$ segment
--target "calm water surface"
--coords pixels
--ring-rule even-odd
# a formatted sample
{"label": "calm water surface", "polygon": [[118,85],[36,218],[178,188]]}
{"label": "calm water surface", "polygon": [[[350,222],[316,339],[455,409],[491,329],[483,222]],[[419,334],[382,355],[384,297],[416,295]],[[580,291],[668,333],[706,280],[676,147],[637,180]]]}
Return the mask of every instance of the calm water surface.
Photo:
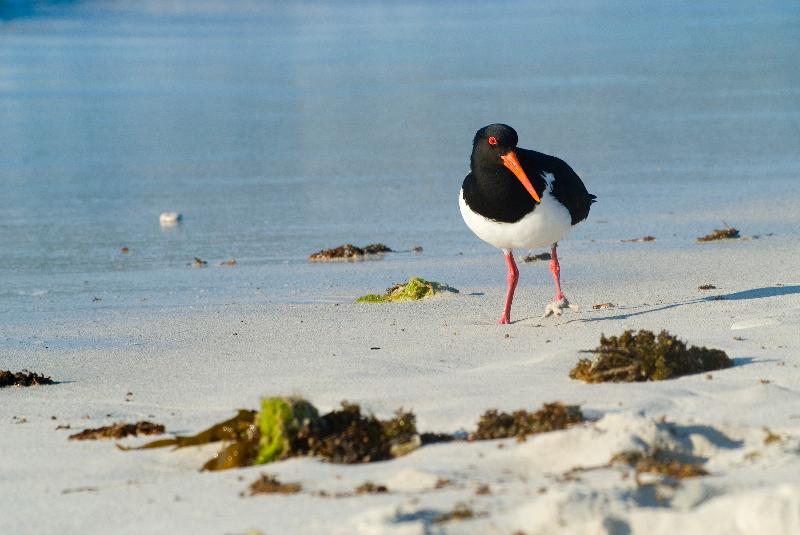
{"label": "calm water surface", "polygon": [[[561,156],[571,163],[601,200],[592,217],[607,224],[577,229],[575,244],[649,232],[647,214],[675,210],[696,213],[708,204],[697,193],[714,187],[719,203],[744,203],[753,196],[784,198],[796,194],[800,163],[800,4],[794,1],[705,3],[563,2],[293,2],[123,1],[0,2],[0,281],[0,314],[18,314],[34,309],[44,313],[76,302],[91,306],[174,303],[274,295],[261,287],[282,288],[290,300],[302,280],[311,280],[319,292],[335,293],[336,277],[373,273],[379,267],[335,267],[322,276],[304,263],[309,252],[347,242],[364,244],[379,240],[399,249],[423,244],[427,261],[464,254],[495,254],[471,235],[458,215],[456,195],[468,165],[471,138],[477,128],[491,122],[507,122],[519,130],[522,145]],[[238,268],[195,270],[186,267],[195,255],[216,263],[235,256]],[[185,213],[182,226],[164,230],[157,224],[160,211]],[[403,269],[418,259],[397,256]]]}

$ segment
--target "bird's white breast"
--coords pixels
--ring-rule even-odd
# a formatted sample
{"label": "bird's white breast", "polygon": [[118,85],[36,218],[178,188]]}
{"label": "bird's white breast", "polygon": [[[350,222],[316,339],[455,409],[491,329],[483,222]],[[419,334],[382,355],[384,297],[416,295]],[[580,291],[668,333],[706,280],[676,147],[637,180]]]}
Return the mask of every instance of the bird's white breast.
{"label": "bird's white breast", "polygon": [[571,227],[571,217],[567,208],[551,195],[550,184],[554,177],[546,173],[544,177],[548,184],[542,197],[542,202],[536,206],[535,210],[518,221],[512,223],[500,222],[490,219],[471,210],[464,200],[462,189],[459,194],[459,204],[462,217],[469,228],[482,240],[496,247],[503,249],[526,248],[530,249],[548,246],[559,241],[567,234]]}

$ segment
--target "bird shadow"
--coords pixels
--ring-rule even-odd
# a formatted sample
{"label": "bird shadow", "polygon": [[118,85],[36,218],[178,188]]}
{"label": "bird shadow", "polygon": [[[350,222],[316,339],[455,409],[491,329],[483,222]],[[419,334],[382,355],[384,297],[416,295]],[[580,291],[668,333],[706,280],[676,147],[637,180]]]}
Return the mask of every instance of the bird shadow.
{"label": "bird shadow", "polygon": [[793,285],[791,286],[777,286],[757,288],[722,295],[706,297],[702,300],[745,300],[765,298],[796,294],[800,294],[800,285]]}
{"label": "bird shadow", "polygon": [[584,318],[578,321],[586,322],[590,322],[612,320],[624,320],[633,317],[689,305],[715,301],[728,301],[747,300],[767,298],[796,294],[800,294],[800,285],[793,285],[791,286],[777,286],[756,288],[727,294],[721,294],[692,299],[668,304],[635,312],[624,313],[607,316],[592,318]]}

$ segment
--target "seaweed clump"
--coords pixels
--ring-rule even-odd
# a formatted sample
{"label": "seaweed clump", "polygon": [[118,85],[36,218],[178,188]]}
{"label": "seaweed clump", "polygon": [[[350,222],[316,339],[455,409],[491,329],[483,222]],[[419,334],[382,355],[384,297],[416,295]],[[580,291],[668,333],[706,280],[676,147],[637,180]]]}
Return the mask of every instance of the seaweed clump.
{"label": "seaweed clump", "polygon": [[260,412],[240,410],[235,417],[215,425],[195,435],[155,441],[136,448],[121,449],[145,449],[172,446],[177,448],[226,441],[226,446],[203,466],[203,470],[218,470],[269,463],[291,457],[308,455],[321,457],[333,463],[360,463],[391,459],[406,454],[422,445],[413,413],[398,410],[393,419],[379,420],[373,415],[363,415],[358,405],[342,402],[341,408],[321,415],[311,403],[302,398],[263,398]]}
{"label": "seaweed clump", "polygon": [[54,384],[54,381],[49,377],[26,370],[14,373],[6,370],[0,370],[0,388],[10,386],[21,386],[44,385]]}
{"label": "seaweed clump", "polygon": [[316,435],[308,438],[308,453],[322,457],[332,462],[349,464],[370,462],[390,459],[408,453],[421,445],[413,413],[398,410],[393,418],[383,421],[378,420],[374,415],[362,415],[359,405],[342,402],[341,409],[332,411],[322,416]]}
{"label": "seaweed clump", "polygon": [[337,260],[357,260],[362,259],[367,255],[373,255],[390,252],[393,252],[391,248],[381,243],[377,243],[362,247],[358,247],[351,244],[346,244],[335,248],[322,250],[312,254],[308,257],[310,262],[327,262]]}
{"label": "seaweed clump", "polygon": [[545,404],[539,411],[533,412],[522,410],[515,411],[511,414],[494,410],[488,410],[479,419],[477,430],[469,437],[473,440],[486,440],[515,437],[520,441],[524,440],[527,435],[565,429],[570,426],[584,421],[584,417],[578,406],[565,405],[559,402]]}
{"label": "seaweed clump", "polygon": [[633,382],[663,380],[685,375],[711,371],[731,367],[733,362],[724,351],[694,346],[687,348],[686,344],[663,330],[657,336],[651,331],[641,330],[637,333],[632,330],[627,330],[621,336],[601,337],[600,346],[590,352],[598,354],[594,359],[580,359],[576,366],[570,371],[570,377],[591,383],[602,382]]}
{"label": "seaweed clump", "polygon": [[698,242],[704,242],[727,239],[735,239],[740,237],[739,230],[733,227],[727,227],[724,229],[716,229],[711,233],[707,235],[696,238]]}
{"label": "seaweed clump", "polygon": [[399,283],[387,289],[385,294],[381,295],[373,294],[368,294],[357,299],[356,302],[377,303],[400,301],[411,301],[418,300],[429,297],[442,292],[448,292],[457,293],[459,291],[445,284],[428,281],[419,277],[411,276],[406,284]]}
{"label": "seaweed clump", "polygon": [[163,434],[165,431],[165,426],[147,421],[141,421],[131,424],[122,422],[107,426],[91,429],[86,429],[78,433],[69,436],[69,440],[87,440],[110,439],[118,439],[130,436],[151,435]]}
{"label": "seaweed clump", "polygon": [[707,471],[699,464],[680,461],[669,455],[667,451],[655,447],[653,451],[646,453],[638,451],[626,451],[615,454],[609,464],[626,464],[635,470],[637,481],[640,474],[645,473],[667,476],[677,480],[688,478],[708,475]]}

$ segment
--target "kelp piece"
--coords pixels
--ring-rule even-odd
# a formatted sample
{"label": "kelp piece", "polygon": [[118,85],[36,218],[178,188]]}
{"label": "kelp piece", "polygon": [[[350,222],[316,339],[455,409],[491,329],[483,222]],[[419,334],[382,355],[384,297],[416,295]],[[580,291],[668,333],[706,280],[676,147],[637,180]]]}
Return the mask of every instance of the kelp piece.
{"label": "kelp piece", "polygon": [[187,436],[177,436],[173,438],[154,441],[138,447],[131,448],[118,446],[122,449],[129,450],[149,449],[170,446],[181,448],[189,446],[203,445],[209,443],[227,440],[236,441],[254,425],[256,415],[256,411],[240,409],[236,416],[228,420],[223,421],[208,428],[195,435]]}
{"label": "kelp piece", "polygon": [[682,479],[707,475],[709,474],[700,464],[684,462],[677,459],[664,450],[657,448],[647,453],[637,451],[625,451],[614,455],[609,464],[624,464],[634,468],[638,481],[638,476],[643,473],[648,473],[662,475],[677,479]]}
{"label": "kelp piece", "polygon": [[707,235],[696,238],[698,242],[704,242],[727,239],[735,239],[740,237],[739,230],[733,227],[727,227],[724,229],[716,229],[711,233]]}
{"label": "kelp piece", "polygon": [[601,335],[600,346],[590,352],[598,354],[594,359],[580,359],[576,366],[570,371],[570,377],[591,383],[602,382],[630,382],[664,380],[684,375],[711,371],[731,367],[733,362],[724,351],[693,346],[687,349],[686,344],[663,330],[656,336],[652,331],[641,330],[637,333],[629,329],[618,337],[614,336],[607,338]]}
{"label": "kelp piece", "polygon": [[322,250],[312,254],[308,257],[310,262],[326,262],[338,260],[357,260],[362,259],[367,255],[375,255],[388,252],[392,252],[392,249],[381,243],[377,243],[368,245],[364,247],[358,247],[351,244],[346,244],[335,248]]}
{"label": "kelp piece", "polygon": [[559,402],[544,404],[540,411],[532,412],[518,410],[511,414],[494,410],[488,410],[479,419],[477,430],[469,437],[473,440],[484,440],[514,437],[523,440],[527,435],[565,429],[570,426],[584,421],[584,417],[578,406],[566,405]]}
{"label": "kelp piece", "polygon": [[259,449],[256,464],[263,464],[284,458],[296,451],[306,449],[305,443],[307,439],[320,425],[320,419],[317,409],[308,401],[298,398],[275,398],[263,398],[261,410],[258,416],[258,427],[260,432]]}
{"label": "kelp piece", "polygon": [[254,423],[247,426],[237,437],[203,465],[202,470],[214,471],[240,467],[250,466],[257,463],[255,461],[259,452],[259,435],[257,426]]}
{"label": "kelp piece", "polygon": [[87,440],[110,439],[118,439],[130,436],[151,435],[163,434],[165,431],[165,426],[147,421],[141,421],[131,424],[122,422],[107,426],[91,429],[86,429],[78,433],[69,436],[69,440]]}
{"label": "kelp piece", "polygon": [[55,384],[53,380],[49,377],[24,370],[16,373],[5,370],[0,370],[0,388],[10,386],[22,386],[45,385]]}
{"label": "kelp piece", "polygon": [[446,292],[459,293],[457,290],[445,284],[428,281],[419,277],[411,276],[406,284],[402,284],[398,283],[388,289],[384,295],[370,294],[358,298],[355,302],[378,303],[400,301],[411,301],[418,300],[429,297],[442,292]]}

